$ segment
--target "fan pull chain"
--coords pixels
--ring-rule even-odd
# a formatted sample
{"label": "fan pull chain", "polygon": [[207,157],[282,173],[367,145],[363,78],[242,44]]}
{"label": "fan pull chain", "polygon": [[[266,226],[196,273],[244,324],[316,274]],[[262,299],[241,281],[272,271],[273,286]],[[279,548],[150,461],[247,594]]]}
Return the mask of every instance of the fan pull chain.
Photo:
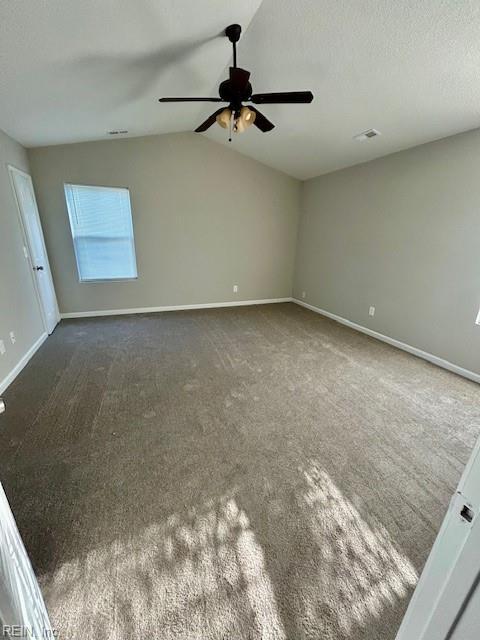
{"label": "fan pull chain", "polygon": [[232,113],[229,124],[229,140],[228,140],[231,144],[232,140],[232,129],[233,113]]}

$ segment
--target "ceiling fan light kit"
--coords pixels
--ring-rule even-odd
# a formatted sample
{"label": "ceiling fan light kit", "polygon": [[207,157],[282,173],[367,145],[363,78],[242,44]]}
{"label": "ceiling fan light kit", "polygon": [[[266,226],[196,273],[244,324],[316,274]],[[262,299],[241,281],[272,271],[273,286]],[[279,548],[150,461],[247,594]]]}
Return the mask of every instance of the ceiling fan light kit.
{"label": "ceiling fan light kit", "polygon": [[242,133],[253,124],[262,132],[267,132],[273,129],[275,125],[253,106],[245,106],[243,102],[251,102],[255,104],[302,104],[311,103],[313,99],[313,93],[308,91],[253,94],[252,86],[249,81],[250,72],[237,66],[237,60],[236,43],[240,40],[241,26],[237,24],[232,24],[225,29],[225,34],[233,45],[233,64],[229,72],[229,78],[221,83],[219,87],[219,97],[193,98],[160,98],[159,102],[221,102],[228,103],[228,107],[219,109],[212,114],[200,126],[196,128],[194,132],[203,132],[212,126],[215,122],[224,129],[230,128],[235,133]]}
{"label": "ceiling fan light kit", "polygon": [[256,118],[256,113],[246,106],[241,107],[239,115],[236,119],[234,123],[234,132],[241,133],[245,131],[249,127],[253,124]]}
{"label": "ceiling fan light kit", "polygon": [[225,129],[228,128],[231,122],[232,112],[229,108],[226,108],[221,111],[216,117],[216,121],[218,125]]}
{"label": "ceiling fan light kit", "polygon": [[233,131],[236,133],[241,133],[254,123],[257,114],[247,107],[246,106],[242,106],[239,112],[235,113],[229,108],[223,109],[216,117],[216,121],[218,125],[225,129],[232,125],[232,116],[233,118]]}

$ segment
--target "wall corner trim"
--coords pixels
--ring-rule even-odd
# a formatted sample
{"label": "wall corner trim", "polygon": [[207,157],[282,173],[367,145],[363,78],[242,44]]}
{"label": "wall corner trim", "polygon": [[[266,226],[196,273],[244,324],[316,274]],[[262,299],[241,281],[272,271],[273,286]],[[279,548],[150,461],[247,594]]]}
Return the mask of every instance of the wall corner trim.
{"label": "wall corner trim", "polygon": [[339,323],[370,336],[432,363],[447,370],[477,383],[480,383],[480,374],[470,371],[439,357],[385,335],[363,326],[337,315],[315,306],[296,298],[292,298],[292,302],[333,320]]}
{"label": "wall corner trim", "polygon": [[172,311],[177,311],[216,308],[257,305],[292,302],[292,297],[279,298],[254,300],[248,300],[224,302],[203,303],[197,304],[175,305],[150,307],[102,310],[61,313],[61,319],[67,319],[89,317],[95,317],[117,315],[122,315],[139,314]]}
{"label": "wall corner trim", "polygon": [[28,350],[10,372],[4,379],[0,381],[0,393],[3,393],[7,388],[15,379],[23,369],[28,363],[33,356],[46,340],[48,335],[45,331]]}

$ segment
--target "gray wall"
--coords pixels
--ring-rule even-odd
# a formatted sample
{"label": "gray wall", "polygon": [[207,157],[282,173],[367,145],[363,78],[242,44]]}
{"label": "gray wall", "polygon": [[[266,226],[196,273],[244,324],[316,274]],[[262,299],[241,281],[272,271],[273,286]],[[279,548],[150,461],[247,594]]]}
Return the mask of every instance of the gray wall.
{"label": "gray wall", "polygon": [[[43,324],[28,263],[24,256],[22,235],[7,165],[10,164],[28,172],[29,168],[25,150],[17,143],[0,131],[0,338],[5,342],[6,354],[0,356],[0,388],[2,382],[44,332]],[[16,333],[16,343],[12,344],[9,337],[10,330]]]}
{"label": "gray wall", "polygon": [[[293,296],[299,298],[306,291],[306,302],[443,358],[476,373],[480,373],[480,326],[474,324],[480,305],[480,131],[475,131],[442,140],[310,180],[303,184],[302,209],[299,231]],[[368,314],[370,304],[377,308],[373,319]]]}
{"label": "gray wall", "polygon": [[[300,182],[198,135],[187,133],[37,148],[28,152],[48,251],[61,312],[69,312],[274,298],[291,296],[295,250]],[[64,182],[97,185],[129,187],[130,191],[139,277],[137,281],[104,283],[79,283],[63,190]],[[233,294],[233,284],[239,285],[239,294]]]}

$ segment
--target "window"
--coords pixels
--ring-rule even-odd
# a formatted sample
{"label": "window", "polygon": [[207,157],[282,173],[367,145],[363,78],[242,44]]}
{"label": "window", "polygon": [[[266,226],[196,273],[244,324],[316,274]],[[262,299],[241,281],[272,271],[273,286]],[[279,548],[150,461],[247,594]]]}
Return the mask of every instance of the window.
{"label": "window", "polygon": [[125,188],[116,188],[65,184],[64,187],[80,282],[133,279],[137,277],[137,272],[129,191]]}

